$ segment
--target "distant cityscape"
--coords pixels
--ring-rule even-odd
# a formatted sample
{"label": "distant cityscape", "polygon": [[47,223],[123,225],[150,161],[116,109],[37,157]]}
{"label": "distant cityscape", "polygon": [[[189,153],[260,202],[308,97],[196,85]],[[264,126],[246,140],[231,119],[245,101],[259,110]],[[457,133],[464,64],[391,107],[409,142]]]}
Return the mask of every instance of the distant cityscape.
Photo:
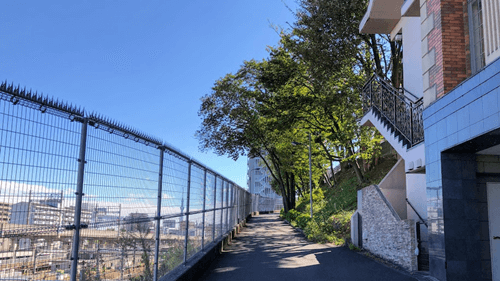
{"label": "distant cityscape", "polygon": [[[12,204],[0,202],[0,279],[21,278],[28,273],[35,275],[37,279],[49,279],[67,280],[67,273],[70,268],[70,256],[73,238],[73,227],[75,216],[75,206],[64,206],[62,194],[36,194],[31,192],[26,201],[19,202]],[[82,203],[80,222],[86,227],[81,232],[80,261],[82,270],[88,269],[90,275],[98,275],[107,274],[107,278],[131,278],[141,273],[144,265],[141,261],[145,245],[150,246],[154,243],[155,224],[154,217],[144,213],[134,212],[123,216],[122,206],[100,206],[95,203]],[[161,220],[160,236],[161,240],[161,247],[163,251],[176,245],[184,247],[183,243],[177,243],[185,238],[186,223],[181,215],[179,218]],[[193,244],[197,246],[201,245],[201,238],[204,225],[197,221],[190,221],[188,227],[188,235]],[[213,221],[207,221],[205,225],[205,236],[211,238],[214,233]],[[215,229],[221,229],[220,222]]]}

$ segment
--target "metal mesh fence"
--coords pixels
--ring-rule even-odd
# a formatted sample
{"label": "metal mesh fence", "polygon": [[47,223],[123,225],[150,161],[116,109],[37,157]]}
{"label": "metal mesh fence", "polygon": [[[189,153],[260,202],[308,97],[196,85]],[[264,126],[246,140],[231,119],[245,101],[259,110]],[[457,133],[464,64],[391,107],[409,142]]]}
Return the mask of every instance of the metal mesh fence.
{"label": "metal mesh fence", "polygon": [[31,280],[156,280],[220,239],[255,208],[248,192],[196,161],[158,140],[94,114],[87,114],[82,110],[47,99],[4,83],[0,87],[0,279]]}

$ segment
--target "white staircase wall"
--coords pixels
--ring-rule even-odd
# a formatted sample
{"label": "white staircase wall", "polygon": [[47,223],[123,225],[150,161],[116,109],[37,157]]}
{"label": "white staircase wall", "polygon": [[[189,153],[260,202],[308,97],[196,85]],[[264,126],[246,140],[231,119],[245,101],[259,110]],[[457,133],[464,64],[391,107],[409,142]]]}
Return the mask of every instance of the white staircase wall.
{"label": "white staircase wall", "polygon": [[421,25],[420,17],[404,17],[405,21],[402,27],[404,56],[403,57],[403,77],[404,88],[420,99],[423,95],[422,63],[422,55],[421,46],[422,46],[420,34],[414,34],[416,32],[420,33]]}
{"label": "white staircase wall", "polygon": [[406,176],[404,168],[405,164],[403,159],[399,159],[397,163],[393,167],[387,174],[378,186],[384,195],[401,219],[407,219],[407,206],[406,199],[407,197]]}
{"label": "white staircase wall", "polygon": [[[407,198],[416,210],[421,217],[425,220],[427,220],[427,207],[426,184],[425,173],[412,173],[410,174],[406,174]],[[408,219],[412,219],[419,222],[419,218],[413,209],[408,205],[407,209]]]}

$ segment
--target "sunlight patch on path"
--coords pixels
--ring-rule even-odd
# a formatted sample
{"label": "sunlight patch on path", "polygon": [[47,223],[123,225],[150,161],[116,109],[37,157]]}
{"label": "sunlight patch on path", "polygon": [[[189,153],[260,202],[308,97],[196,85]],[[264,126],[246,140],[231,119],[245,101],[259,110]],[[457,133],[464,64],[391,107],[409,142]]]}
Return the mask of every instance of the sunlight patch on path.
{"label": "sunlight patch on path", "polygon": [[317,259],[315,254],[307,254],[309,255],[301,256],[295,256],[281,259],[278,263],[278,268],[298,268],[316,265],[320,264]]}

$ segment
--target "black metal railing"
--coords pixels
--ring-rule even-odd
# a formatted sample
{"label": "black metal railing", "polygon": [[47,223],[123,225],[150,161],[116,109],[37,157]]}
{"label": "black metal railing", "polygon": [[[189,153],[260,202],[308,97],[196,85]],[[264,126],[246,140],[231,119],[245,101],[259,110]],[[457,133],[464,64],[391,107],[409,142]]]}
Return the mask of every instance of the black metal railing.
{"label": "black metal railing", "polygon": [[370,110],[374,109],[386,119],[401,135],[407,142],[410,148],[424,141],[423,118],[422,119],[423,105],[423,99],[417,97],[403,88],[397,89],[388,82],[379,76],[375,74],[368,81],[364,86],[362,90],[363,105],[364,115]]}

